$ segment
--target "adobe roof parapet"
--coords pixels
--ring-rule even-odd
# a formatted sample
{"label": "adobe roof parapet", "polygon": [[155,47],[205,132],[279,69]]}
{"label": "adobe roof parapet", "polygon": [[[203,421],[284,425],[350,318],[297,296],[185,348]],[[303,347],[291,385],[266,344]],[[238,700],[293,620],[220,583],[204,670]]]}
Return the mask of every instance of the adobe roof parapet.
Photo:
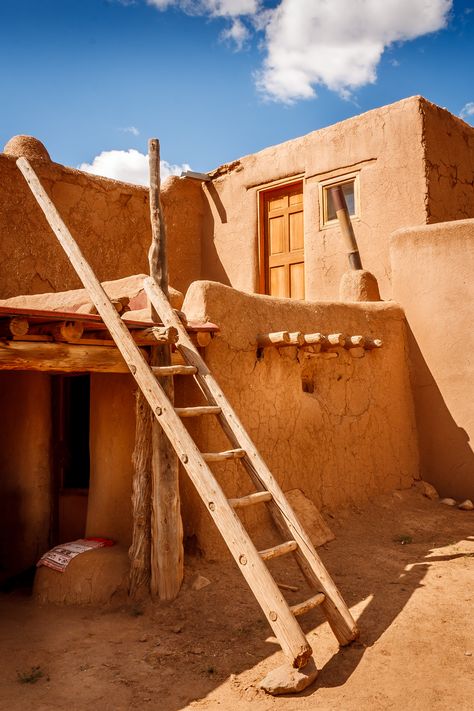
{"label": "adobe roof parapet", "polygon": [[46,148],[43,143],[33,136],[21,135],[16,135],[7,142],[4,148],[4,154],[17,158],[23,156],[30,160],[41,160],[51,162],[50,156]]}

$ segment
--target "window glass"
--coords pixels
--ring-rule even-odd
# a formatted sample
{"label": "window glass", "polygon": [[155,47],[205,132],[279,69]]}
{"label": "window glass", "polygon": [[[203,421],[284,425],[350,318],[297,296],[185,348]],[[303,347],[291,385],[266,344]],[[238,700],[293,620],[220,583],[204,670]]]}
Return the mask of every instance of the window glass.
{"label": "window glass", "polygon": [[[356,214],[355,209],[355,192],[354,187],[356,181],[352,180],[348,182],[340,184],[342,188],[349,213],[352,216]],[[326,203],[327,209],[325,218],[325,222],[336,219],[336,214],[330,189],[337,184],[328,186],[324,188],[326,195]]]}

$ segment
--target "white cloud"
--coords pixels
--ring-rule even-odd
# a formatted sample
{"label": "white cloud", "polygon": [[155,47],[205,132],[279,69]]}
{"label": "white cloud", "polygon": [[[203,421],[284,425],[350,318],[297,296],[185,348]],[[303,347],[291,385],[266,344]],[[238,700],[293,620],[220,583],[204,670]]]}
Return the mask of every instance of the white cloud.
{"label": "white cloud", "polygon": [[220,36],[221,40],[230,42],[234,44],[237,51],[241,51],[249,40],[250,36],[250,32],[240,19],[234,19],[229,27],[223,30]]}
{"label": "white cloud", "polygon": [[321,0],[317,2],[306,2],[302,0],[281,0],[266,26],[265,33],[267,53],[263,69],[258,75],[258,86],[267,97],[285,102],[316,96],[314,86],[321,84],[347,98],[355,88],[375,82],[377,66],[386,47],[397,41],[406,41],[440,29],[446,25],[453,0],[331,0]]}
{"label": "white cloud", "polygon": [[125,127],[117,129],[121,132],[133,134],[131,135],[135,136],[139,136],[140,134],[139,130],[134,126],[128,126],[130,127]]}
{"label": "white cloud", "polygon": [[287,103],[316,96],[315,87],[323,85],[347,99],[355,89],[376,81],[377,67],[385,50],[396,42],[404,42],[441,29],[447,24],[454,0],[280,0],[274,8],[265,7],[263,0],[145,0],[148,4],[162,10],[173,8],[195,15],[202,15],[213,18],[225,18],[232,23],[221,32],[221,39],[232,41],[237,49],[242,49],[250,37],[249,25],[255,31],[264,35],[262,46],[266,54],[261,70],[256,73],[256,84],[266,98]]}
{"label": "white cloud", "polygon": [[[104,151],[94,158],[91,163],[83,163],[79,166],[79,170],[93,174],[135,184],[148,186],[149,182],[149,169],[148,156],[141,153],[133,148],[128,150],[118,150]],[[162,160],[160,163],[162,181],[171,175],[178,175],[183,171],[190,170],[190,166],[187,164],[178,165],[169,163]]]}
{"label": "white cloud", "polygon": [[463,107],[460,112],[459,114],[460,118],[471,123],[471,121],[470,117],[474,117],[474,102],[467,102]]}
{"label": "white cloud", "polygon": [[160,10],[165,10],[171,7],[175,7],[182,10],[188,14],[199,15],[209,14],[213,17],[236,17],[246,15],[254,15],[259,10],[260,4],[260,0],[146,0],[147,4],[154,6]]}

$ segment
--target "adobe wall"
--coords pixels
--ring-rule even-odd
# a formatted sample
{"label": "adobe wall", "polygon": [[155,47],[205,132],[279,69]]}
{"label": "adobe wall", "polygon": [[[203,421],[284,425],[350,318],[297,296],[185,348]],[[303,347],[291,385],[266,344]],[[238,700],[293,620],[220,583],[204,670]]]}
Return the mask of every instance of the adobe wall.
{"label": "adobe wall", "polygon": [[423,131],[426,154],[427,204],[427,222],[431,223],[470,218],[474,217],[474,128],[447,111],[427,101],[422,101],[423,119]]}
{"label": "adobe wall", "polygon": [[132,515],[131,510],[132,455],[135,436],[135,382],[131,376],[115,374],[96,374],[91,374],[91,389],[90,452],[91,471],[86,529],[86,536],[102,536],[112,538],[121,546],[129,547],[131,540]]}
{"label": "adobe wall", "polygon": [[[39,141],[31,138],[28,148],[33,143],[31,162],[45,188],[101,281],[110,280],[148,271],[147,253],[151,239],[147,189],[91,175],[51,162],[45,149]],[[20,139],[12,139],[6,147],[10,154],[0,154],[0,235],[0,298],[77,288],[81,285],[45,219],[15,163],[16,157],[26,151]],[[171,178],[163,184],[162,196],[163,208],[167,225],[170,283],[179,290],[185,291],[190,282],[200,277],[200,238],[202,203],[200,184],[195,181]]]}
{"label": "adobe wall", "polygon": [[[206,361],[284,490],[299,488],[319,507],[335,511],[348,504],[361,502],[373,494],[410,486],[418,474],[418,451],[414,412],[407,365],[406,326],[402,310],[397,305],[380,303],[362,304],[323,303],[310,304],[242,293],[216,283],[198,282],[193,284],[186,297],[184,307],[189,318],[205,318],[220,324],[221,330],[205,351]],[[384,346],[360,359],[353,358],[344,350],[339,348],[339,357],[331,359],[313,358],[306,360],[296,348],[266,349],[261,359],[256,354],[256,334],[279,330],[356,334],[383,338]],[[188,481],[183,476],[183,505],[186,535],[196,534],[200,545],[210,558],[224,555],[222,545],[206,511]],[[228,496],[240,496],[253,490],[240,464],[226,463],[212,466]],[[216,451],[229,448],[229,443],[210,417],[203,425],[194,424],[196,436],[202,451]],[[244,514],[247,525],[255,532],[260,533],[264,507],[250,507]],[[303,392],[302,378],[314,384],[314,393]]]}
{"label": "adobe wall", "polygon": [[310,300],[337,300],[340,277],[347,268],[347,259],[338,226],[321,229],[319,211],[319,182],[359,170],[360,178],[360,219],[354,219],[354,225],[364,267],[375,274],[379,282],[382,298],[391,298],[389,247],[389,236],[392,231],[403,226],[426,223],[426,189],[422,135],[422,98],[413,97],[381,108],[240,159],[211,173],[215,178],[203,187],[206,206],[202,247],[202,278],[221,282],[247,292],[258,292],[258,189],[274,181],[304,175],[304,219],[306,298]]}
{"label": "adobe wall", "polygon": [[392,236],[391,245],[394,297],[404,307],[409,328],[409,340],[413,387],[416,409],[422,471],[423,477],[434,485],[443,496],[474,499],[474,413],[472,405],[472,394],[474,390],[474,332],[472,322],[472,312],[474,301],[474,219],[400,230]]}
{"label": "adobe wall", "polygon": [[50,443],[51,434],[50,396],[50,378],[47,374],[20,372],[1,372],[0,377],[0,401],[2,405],[2,424],[0,428],[0,580],[23,571],[36,563],[41,554],[48,548],[51,508]]}

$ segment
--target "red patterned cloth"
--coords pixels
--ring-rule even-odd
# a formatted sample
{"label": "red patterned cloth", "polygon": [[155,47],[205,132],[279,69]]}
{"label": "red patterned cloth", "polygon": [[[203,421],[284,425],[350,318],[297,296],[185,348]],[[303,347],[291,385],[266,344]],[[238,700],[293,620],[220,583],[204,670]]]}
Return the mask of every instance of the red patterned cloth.
{"label": "red patterned cloth", "polygon": [[56,546],[44,554],[37,563],[37,567],[44,565],[59,572],[64,572],[67,566],[73,558],[82,553],[95,549],[114,545],[114,541],[104,538],[92,537],[88,537]]}

